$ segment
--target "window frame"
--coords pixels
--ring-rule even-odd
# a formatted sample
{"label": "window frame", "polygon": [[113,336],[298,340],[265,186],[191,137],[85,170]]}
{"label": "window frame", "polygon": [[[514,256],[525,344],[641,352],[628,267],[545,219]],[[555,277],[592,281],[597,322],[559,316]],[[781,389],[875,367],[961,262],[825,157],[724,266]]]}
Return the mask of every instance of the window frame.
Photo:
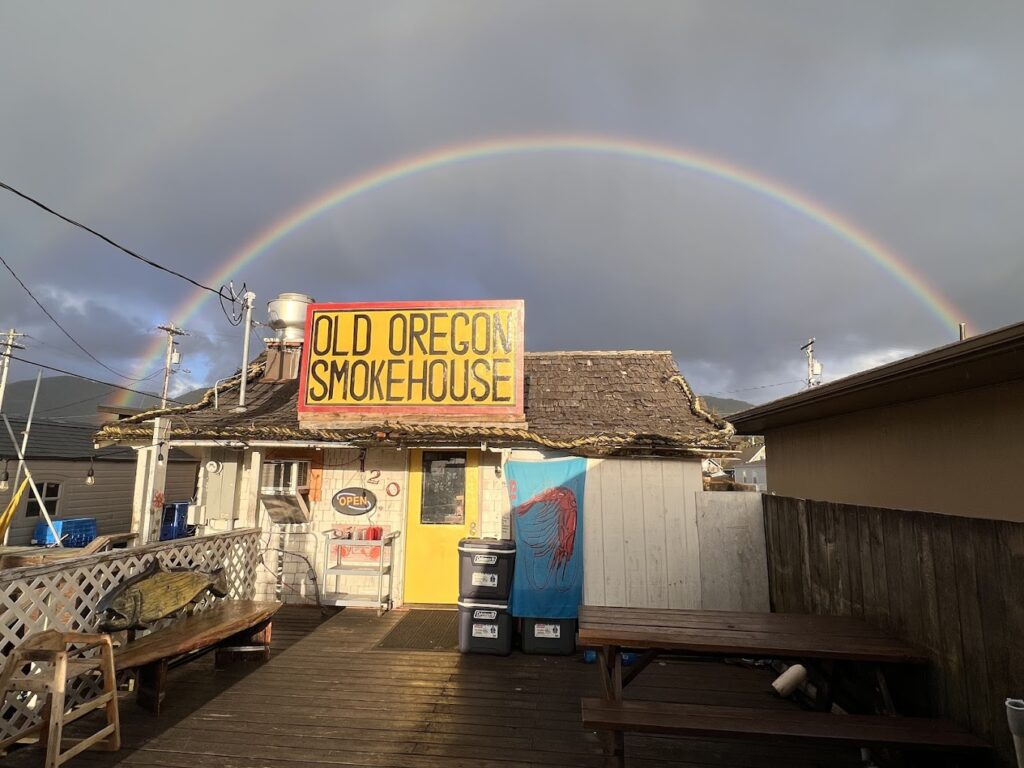
{"label": "window frame", "polygon": [[[466,523],[469,481],[469,452],[465,450],[424,450],[420,457],[420,496],[418,524],[422,526],[441,526],[445,525],[462,526]],[[454,459],[461,459],[463,472],[462,483],[462,504],[460,520],[451,519],[443,520],[425,520],[424,515],[428,501],[427,485],[432,474],[429,470],[427,464],[438,460],[437,456],[445,456],[446,463]],[[460,497],[456,494],[454,501]]]}
{"label": "window frame", "polygon": [[[48,515],[52,518],[59,515],[60,507],[60,502],[62,498],[64,482],[59,480],[45,481],[41,483],[36,482],[36,487],[40,489],[40,494],[43,500]],[[25,516],[31,518],[37,518],[42,517],[38,502],[30,487],[28,489],[25,512]],[[47,492],[51,486],[56,486],[57,489],[56,496],[50,497]],[[36,510],[33,514],[31,510],[34,506]],[[53,510],[50,509],[50,502],[52,502]]]}

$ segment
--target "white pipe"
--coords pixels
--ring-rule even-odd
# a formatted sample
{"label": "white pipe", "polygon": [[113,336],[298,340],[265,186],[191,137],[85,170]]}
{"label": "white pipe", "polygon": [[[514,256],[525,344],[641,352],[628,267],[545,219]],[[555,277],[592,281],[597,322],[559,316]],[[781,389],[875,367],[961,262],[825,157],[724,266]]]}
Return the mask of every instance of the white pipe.
{"label": "white pipe", "polygon": [[787,668],[771,685],[777,695],[784,698],[788,697],[806,681],[807,677],[807,670],[802,664],[796,664]]}
{"label": "white pipe", "polygon": [[252,327],[252,315],[253,305],[256,295],[252,292],[246,292],[243,297],[244,329],[243,348],[240,386],[239,387],[239,403],[233,411],[240,412],[246,410],[246,396],[249,361],[249,343]]}
{"label": "white pipe", "polygon": [[28,466],[24,459],[24,455],[18,444],[14,433],[6,414],[0,414],[12,443],[17,453],[19,460],[24,467],[25,476],[35,497],[40,508],[40,512],[48,526],[56,542],[56,547],[64,547],[59,534],[58,534],[46,509],[44,501],[32,477]]}

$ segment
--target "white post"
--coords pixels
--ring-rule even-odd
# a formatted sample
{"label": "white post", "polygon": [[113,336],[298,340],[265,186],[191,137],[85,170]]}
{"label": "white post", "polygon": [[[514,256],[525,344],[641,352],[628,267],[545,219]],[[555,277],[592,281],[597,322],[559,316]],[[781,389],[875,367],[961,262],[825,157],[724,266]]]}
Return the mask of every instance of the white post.
{"label": "white post", "polygon": [[[158,417],[154,422],[154,431],[151,445],[144,448],[138,449],[135,492],[133,500],[133,529],[139,533],[139,544],[150,543],[154,538],[154,506],[164,493],[166,481],[166,468],[170,447],[168,441],[170,430],[170,421]],[[162,511],[162,505],[157,517]]]}
{"label": "white post", "polygon": [[[21,445],[22,454],[26,454],[28,442],[39,390],[41,382],[41,369],[37,374],[37,378],[35,386],[28,416],[23,434]],[[16,471],[14,487],[17,488],[20,480],[20,476],[22,469],[22,463],[20,460]]]}
{"label": "white post", "polygon": [[56,530],[46,508],[45,503],[32,477],[28,466],[24,460],[24,455],[17,442],[15,434],[5,413],[0,415],[6,428],[12,444],[17,452],[19,460],[24,469],[26,478],[40,508],[40,514],[42,515],[54,538],[58,547],[63,547],[60,536]]}
{"label": "white post", "polygon": [[[21,449],[22,457],[26,454],[29,437],[41,381],[41,370],[37,375],[34,391],[22,438]],[[13,488],[15,493],[20,483],[21,473],[24,467],[23,461],[19,459],[16,472]],[[8,543],[10,531],[10,525],[3,534],[3,544],[5,547]]]}

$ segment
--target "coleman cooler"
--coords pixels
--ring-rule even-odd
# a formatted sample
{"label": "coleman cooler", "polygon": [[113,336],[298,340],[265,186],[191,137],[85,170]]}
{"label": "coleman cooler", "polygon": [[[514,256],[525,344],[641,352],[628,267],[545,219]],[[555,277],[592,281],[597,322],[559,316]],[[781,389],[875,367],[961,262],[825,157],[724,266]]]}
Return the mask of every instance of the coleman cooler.
{"label": "coleman cooler", "polygon": [[522,618],[522,650],[526,653],[554,655],[570,655],[575,651],[576,619],[554,619]]}
{"label": "coleman cooler", "polygon": [[515,556],[515,543],[509,540],[465,538],[459,541],[459,595],[461,600],[485,600],[506,603],[510,593]]}
{"label": "coleman cooler", "polygon": [[458,626],[459,632],[459,649],[461,653],[471,653],[501,655],[507,655],[511,652],[513,631],[511,617],[508,612],[507,603],[469,600],[460,600],[458,604],[459,608]]}

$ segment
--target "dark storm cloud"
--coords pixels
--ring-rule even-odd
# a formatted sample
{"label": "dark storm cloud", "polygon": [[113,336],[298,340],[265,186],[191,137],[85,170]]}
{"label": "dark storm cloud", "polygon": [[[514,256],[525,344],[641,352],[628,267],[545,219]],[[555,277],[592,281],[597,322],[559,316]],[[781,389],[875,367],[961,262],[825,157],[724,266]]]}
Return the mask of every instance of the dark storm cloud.
{"label": "dark storm cloud", "polygon": [[[9,108],[0,126],[2,177],[154,257],[201,279],[287,210],[358,173],[437,146],[521,133],[578,132],[630,136],[713,154],[785,183],[846,216],[879,238],[963,310],[977,331],[1018,321],[1024,264],[1017,251],[1024,233],[1017,183],[1024,160],[1016,84],[1024,73],[1020,8],[1006,4],[892,3],[379,3],[238,3],[8,5],[0,31],[0,97]],[[670,348],[698,389],[760,400],[784,393],[803,372],[800,344],[816,335],[828,375],[837,375],[950,340],[950,332],[893,276],[833,233],[761,195],[680,169],[609,157],[547,156],[485,161],[407,179],[354,200],[301,229],[237,275],[265,299],[283,290],[303,290],[322,300],[492,296],[526,298],[530,348]],[[45,287],[88,348],[118,370],[135,365],[157,326],[190,296],[189,287],[143,267],[13,199],[0,198],[0,246],[30,285]],[[222,376],[238,367],[240,335],[210,302],[187,324],[195,334],[181,342],[190,371],[175,386]],[[28,325],[46,342],[61,343],[11,281],[0,281],[5,324]],[[82,360],[78,371],[103,372]]]}

